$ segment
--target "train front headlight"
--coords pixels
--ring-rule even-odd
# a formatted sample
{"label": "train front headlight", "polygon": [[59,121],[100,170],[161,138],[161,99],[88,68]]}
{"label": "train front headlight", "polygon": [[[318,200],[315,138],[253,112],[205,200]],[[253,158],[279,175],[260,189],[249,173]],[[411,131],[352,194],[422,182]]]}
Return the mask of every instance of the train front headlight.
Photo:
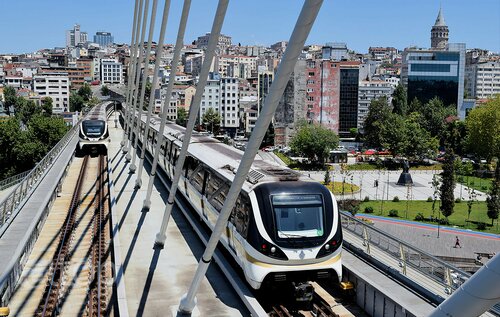
{"label": "train front headlight", "polygon": [[323,245],[323,246],[318,253],[316,257],[317,258],[323,257],[331,254],[336,250],[337,250],[340,245],[341,241],[337,240],[337,237],[334,236],[333,238]]}
{"label": "train front headlight", "polygon": [[260,245],[259,251],[263,254],[272,258],[283,260],[288,260],[288,258],[284,252],[278,247],[275,245],[264,240],[263,239]]}

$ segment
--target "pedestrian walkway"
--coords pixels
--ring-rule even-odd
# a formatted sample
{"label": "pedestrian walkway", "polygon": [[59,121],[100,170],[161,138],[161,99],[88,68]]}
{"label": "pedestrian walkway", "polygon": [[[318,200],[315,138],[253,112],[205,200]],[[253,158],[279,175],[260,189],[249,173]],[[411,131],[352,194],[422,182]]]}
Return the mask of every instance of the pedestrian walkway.
{"label": "pedestrian walkway", "polygon": [[[432,255],[471,258],[477,258],[476,252],[495,253],[500,252],[500,235],[480,232],[457,228],[440,226],[411,221],[387,218],[371,215],[362,214],[358,216],[369,219],[373,222],[375,227],[383,231]],[[461,248],[454,248],[457,235],[460,240]]]}

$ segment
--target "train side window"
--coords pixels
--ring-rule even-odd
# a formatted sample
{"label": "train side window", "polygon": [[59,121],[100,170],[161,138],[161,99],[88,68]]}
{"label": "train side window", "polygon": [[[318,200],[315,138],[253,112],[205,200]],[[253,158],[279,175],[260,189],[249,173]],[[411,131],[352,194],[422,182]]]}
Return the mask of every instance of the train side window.
{"label": "train side window", "polygon": [[190,182],[197,191],[201,193],[202,191],[204,179],[205,170],[202,168],[197,168],[194,173],[190,181]]}
{"label": "train side window", "polygon": [[174,152],[171,162],[173,166],[175,166],[178,158],[180,154],[180,149],[176,146],[174,146]]}
{"label": "train side window", "polygon": [[211,175],[208,171],[209,170],[205,170],[204,177],[203,185],[201,193],[203,195],[207,194],[206,193],[207,186],[209,182]]}
{"label": "train side window", "polygon": [[169,145],[168,148],[168,156],[167,158],[169,162],[171,161],[173,150],[173,141],[169,141],[168,144]]}
{"label": "train side window", "polygon": [[215,192],[220,188],[223,183],[223,182],[219,177],[215,175],[211,175],[210,180],[210,181],[207,185],[206,194],[207,198],[212,199]]}
{"label": "train side window", "polygon": [[230,220],[234,225],[237,231],[245,238],[247,237],[249,220],[250,210],[251,210],[250,201],[245,193],[241,193],[239,196],[235,206],[233,209]]}

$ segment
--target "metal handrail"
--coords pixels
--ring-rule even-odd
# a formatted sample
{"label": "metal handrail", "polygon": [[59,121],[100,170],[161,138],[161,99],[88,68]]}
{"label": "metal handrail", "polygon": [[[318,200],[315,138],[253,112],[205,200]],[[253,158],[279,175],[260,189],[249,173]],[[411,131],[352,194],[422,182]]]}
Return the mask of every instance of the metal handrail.
{"label": "metal handrail", "polygon": [[0,181],[0,191],[10,187],[18,183],[24,179],[30,172],[32,170],[28,170],[21,173],[11,176]]}
{"label": "metal handrail", "polygon": [[8,222],[11,217],[17,213],[22,201],[32,193],[48,167],[50,167],[55,159],[65,147],[73,136],[78,130],[79,125],[75,124],[65,135],[45,156],[24,178],[16,187],[0,204],[0,230]]}
{"label": "metal handrail", "polygon": [[[345,212],[341,212],[343,230],[347,230],[361,239],[365,254],[373,255],[373,248],[383,252],[390,259],[394,260],[400,268],[400,272],[404,275],[408,276],[408,268],[410,268],[441,286],[445,296],[450,294],[467,280],[472,275],[416,247],[404,242],[397,238],[356,218]],[[435,295],[443,296],[442,291]],[[413,281],[418,284],[421,281]],[[390,262],[389,266],[395,262]]]}
{"label": "metal handrail", "polygon": [[[342,226],[344,231],[356,236],[357,241],[349,241],[344,234],[345,241],[385,265],[394,269],[414,283],[427,290],[433,294],[435,298],[447,298],[457,289],[471,277],[471,274],[460,269],[447,262],[440,259],[416,247],[404,242],[397,238],[354,217],[349,213],[341,211]],[[490,312],[498,315],[498,310],[495,306]]]}

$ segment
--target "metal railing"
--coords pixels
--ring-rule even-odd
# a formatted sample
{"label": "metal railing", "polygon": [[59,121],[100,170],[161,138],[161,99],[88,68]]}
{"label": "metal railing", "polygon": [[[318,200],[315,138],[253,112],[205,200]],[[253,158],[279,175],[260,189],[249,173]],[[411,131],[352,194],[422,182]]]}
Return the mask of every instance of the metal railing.
{"label": "metal railing", "polygon": [[[419,289],[429,291],[432,297],[438,301],[447,298],[458,288],[470,278],[471,274],[460,269],[418,248],[404,242],[356,218],[345,212],[341,212],[341,218],[344,235],[344,242],[345,246],[356,252],[362,252],[367,256],[381,263],[389,268],[394,272],[405,277],[410,281],[418,286]],[[490,312],[494,314],[498,314],[498,310],[495,306]]]}
{"label": "metal railing", "polygon": [[0,191],[1,191],[14,185],[20,182],[29,174],[31,170],[30,170],[14,175],[0,181]]}
{"label": "metal railing", "polygon": [[79,126],[77,123],[65,135],[46,155],[24,178],[17,186],[0,204],[0,233],[2,230],[4,225],[8,223],[9,219],[18,212],[22,202],[30,195],[47,169],[47,168],[51,166],[55,159],[60,153],[78,130]]}

